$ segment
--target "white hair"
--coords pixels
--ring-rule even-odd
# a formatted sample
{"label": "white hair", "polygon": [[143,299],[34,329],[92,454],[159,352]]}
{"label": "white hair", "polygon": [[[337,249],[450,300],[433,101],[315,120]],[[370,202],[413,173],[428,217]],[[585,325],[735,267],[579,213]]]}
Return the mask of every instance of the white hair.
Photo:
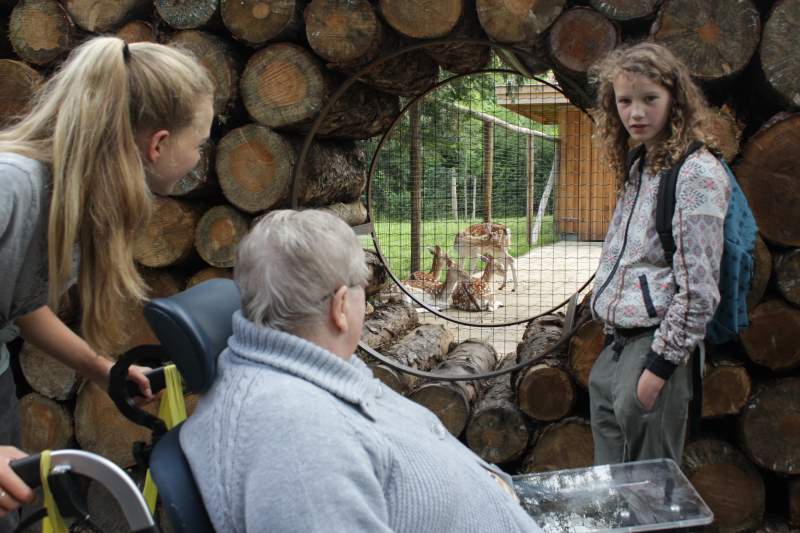
{"label": "white hair", "polygon": [[369,274],[363,250],[354,232],[345,222],[331,214],[317,210],[278,210],[266,214],[254,227],[238,246],[234,277],[241,293],[242,313],[249,321],[294,334],[301,328],[319,323],[323,320],[332,295],[341,286],[353,287],[366,284]]}

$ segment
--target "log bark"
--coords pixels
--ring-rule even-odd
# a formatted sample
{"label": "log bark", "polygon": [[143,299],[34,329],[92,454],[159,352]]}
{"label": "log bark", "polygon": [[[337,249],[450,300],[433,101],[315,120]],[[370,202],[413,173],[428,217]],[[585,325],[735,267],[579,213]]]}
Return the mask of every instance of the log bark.
{"label": "log bark", "polygon": [[781,114],[770,120],[759,132],[752,136],[744,147],[742,157],[735,171],[738,182],[745,194],[756,218],[761,236],[768,241],[778,245],[790,247],[800,247],[800,175],[792,170],[800,167],[800,114]]}
{"label": "log bark", "polygon": [[247,233],[249,229],[249,220],[241,213],[228,205],[220,205],[212,208],[205,212],[198,223],[195,235],[195,247],[200,255],[209,265],[221,268],[233,267],[235,260],[236,248],[241,240]]}
{"label": "log bark", "polygon": [[[492,55],[492,50],[490,46],[473,45],[453,43],[428,47],[424,51],[444,69],[456,74],[468,73],[484,69],[489,65]],[[466,39],[489,40],[479,22],[475,6],[475,0],[464,0],[464,10],[461,18],[454,28],[447,37],[453,39]]]}
{"label": "log bark", "polygon": [[753,253],[754,261],[754,267],[753,276],[747,298],[747,307],[751,310],[757,306],[764,296],[766,290],[772,273],[772,256],[767,246],[761,238],[757,236]]}
{"label": "log bark", "polygon": [[749,399],[752,388],[752,381],[748,372],[742,362],[733,359],[715,357],[712,363],[707,366],[703,379],[702,416],[705,419],[717,418],[728,415],[735,415],[740,413]]}
{"label": "log bark", "polygon": [[800,378],[785,378],[764,383],[754,392],[739,421],[743,448],[757,465],[777,473],[794,475],[800,473]]}
{"label": "log bark", "polygon": [[[137,346],[149,344],[159,344],[158,338],[154,334],[144,318],[142,305],[127,310],[129,315],[127,331],[129,337],[112,353],[121,354]],[[148,295],[150,299],[170,296],[182,290],[185,284],[184,278],[175,272],[164,269],[147,269],[142,272],[142,276],[148,287]]]}
{"label": "log bark", "polygon": [[[496,464],[503,464],[520,458],[527,448],[530,435],[529,422],[516,404],[514,392],[510,380],[510,373],[485,381],[482,399],[474,405],[473,413],[466,428],[466,441],[469,447],[485,461]],[[509,368],[515,361],[513,355],[509,353],[495,369]]]}
{"label": "log bark", "polygon": [[149,0],[65,0],[63,3],[73,21],[80,27],[86,31],[100,33],[111,30],[121,25],[127,20],[139,14],[145,14],[150,6]]}
{"label": "log bark", "polygon": [[318,209],[320,209],[336,216],[351,226],[357,226],[365,223],[368,219],[368,214],[366,206],[359,200],[347,203],[338,202]]}
{"label": "log bark", "polygon": [[233,269],[228,269],[211,267],[207,267],[200,270],[190,277],[186,285],[186,289],[212,279],[233,279]]}
{"label": "log bark", "polygon": [[296,40],[302,33],[302,12],[308,0],[220,0],[220,13],[224,24],[233,36],[239,41],[252,47],[260,47],[270,41],[277,41]]}
{"label": "log bark", "polygon": [[524,43],[531,44],[536,42],[541,34],[547,31],[565,8],[566,0],[526,0],[514,2],[509,2],[505,0],[476,0],[476,10],[480,23],[485,31],[493,40],[506,44]]}
{"label": "log bark", "polygon": [[[322,63],[305,48],[287,43],[280,43],[265,47],[251,56],[244,70],[241,83],[242,97],[246,108],[251,117],[261,124],[273,128],[287,128],[306,134],[320,110],[343,80],[324,69]],[[331,109],[317,131],[318,136],[357,139],[365,139],[383,132],[399,111],[399,103],[396,97],[377,92],[357,83],[350,87]]]}
{"label": "log bark", "polygon": [[784,0],[776,2],[764,26],[764,30],[761,37],[760,56],[760,64],[765,77],[770,86],[783,100],[788,107],[800,107],[800,88],[796,82],[800,77],[800,63],[797,59],[797,51],[800,47],[800,33],[796,30],[800,24],[800,7],[793,0]]}
{"label": "log bark", "polygon": [[361,341],[374,349],[379,350],[390,344],[397,338],[419,325],[417,313],[412,305],[400,302],[392,302],[375,308],[373,312],[364,322],[361,337]]}
{"label": "log bark", "polygon": [[692,442],[685,447],[683,458],[683,470],[689,480],[714,513],[713,531],[729,533],[750,531],[762,523],[765,507],[765,486],[760,473],[744,454],[728,443],[717,439],[706,438]]}
{"label": "log bark", "polygon": [[602,322],[597,320],[592,320],[582,325],[570,340],[568,361],[570,373],[576,383],[584,389],[588,389],[588,383],[591,370],[603,347],[605,339]]}
{"label": "log bark", "polygon": [[785,299],[796,306],[800,306],[800,249],[795,249],[775,256],[774,267],[776,275],[776,284],[778,289]]}
{"label": "log bark", "polygon": [[740,341],[750,359],[754,362],[775,371],[780,370],[786,370],[800,367],[800,345],[797,341],[797,333],[800,329],[800,310],[792,307],[781,300],[769,300],[759,305],[750,312],[750,325],[740,333]]}
{"label": "log bark", "polygon": [[[477,381],[462,381],[454,382],[432,381],[418,387],[409,394],[409,398],[426,407],[439,417],[443,424],[453,436],[459,437],[464,430],[471,415],[473,404],[481,397],[481,383]],[[478,340],[468,340],[459,344],[447,354],[446,360],[436,367],[435,373],[446,375],[467,376],[488,372],[497,365],[497,353],[491,345]]]}
{"label": "log bark", "polygon": [[187,2],[184,0],[157,0],[154,2],[156,10],[161,18],[165,22],[171,27],[180,30],[186,30],[204,28],[210,26],[218,19],[219,7],[219,0],[207,0]]}
{"label": "log bark", "polygon": [[590,0],[590,5],[597,11],[609,19],[619,21],[630,21],[647,18],[655,16],[659,4],[659,0]]}
{"label": "log bark", "polygon": [[22,449],[28,453],[38,453],[44,450],[51,450],[68,448],[74,436],[72,416],[64,406],[50,399],[35,393],[29,393],[19,400],[19,407],[21,426],[21,439]]}
{"label": "log bark", "polygon": [[17,55],[26,62],[36,65],[47,65],[54,61],[63,57],[73,47],[75,36],[75,30],[72,22],[63,6],[55,0],[22,0],[16,6],[10,15],[9,30],[9,39]]}
{"label": "log bark", "polygon": [[796,478],[788,481],[789,507],[789,525],[800,528],[800,479]]}
{"label": "log bark", "polygon": [[116,33],[117,37],[122,39],[129,43],[142,42],[157,42],[157,37],[155,28],[148,22],[140,20],[133,20],[123,25]]}
{"label": "log bark", "polygon": [[385,265],[383,263],[374,251],[365,249],[364,252],[367,265],[370,271],[370,274],[368,284],[365,290],[367,297],[371,297],[377,294],[387,286],[388,279]]}
{"label": "log bark", "polygon": [[430,39],[444,37],[451,32],[461,17],[464,8],[462,0],[379,0],[379,7],[381,14],[388,24],[400,34],[413,39]]}
{"label": "log bark", "polygon": [[741,72],[750,61],[758,45],[761,29],[759,13],[750,0],[743,0],[733,10],[727,0],[668,0],[663,4],[658,16],[651,29],[651,36],[657,42],[667,47],[685,63],[694,77],[707,81],[719,80]]}
{"label": "log bark", "polygon": [[232,44],[213,34],[195,30],[188,30],[175,33],[169,41],[170,45],[176,46],[190,50],[210,74],[215,85],[214,102],[214,112],[219,121],[223,124],[231,120],[238,94],[240,74],[242,69],[242,61]]}
{"label": "log bark", "polygon": [[200,160],[196,166],[192,171],[177,182],[170,193],[171,196],[189,198],[203,198],[211,196],[219,192],[219,185],[214,172],[214,156],[216,152],[216,147],[214,141],[208,140],[200,148]]}
{"label": "log bark", "polygon": [[[328,63],[328,68],[352,75],[376,58],[385,57],[405,46],[414,43],[401,38],[379,18],[375,6],[366,0],[358,0],[344,3],[334,0],[314,0],[306,10],[306,32],[311,48]],[[360,81],[367,85],[388,93],[409,96],[416,95],[435,83],[438,69],[433,60],[421,50],[406,53],[377,65],[373,65],[369,71],[361,76]]]}
{"label": "log bark", "polygon": [[139,232],[134,241],[134,259],[141,265],[152,268],[174,266],[183,263],[192,256],[195,249],[194,244],[195,233],[202,211],[196,206],[169,197],[155,197],[152,216],[146,228]]}
{"label": "log bark", "polygon": [[0,59],[0,127],[11,123],[26,112],[29,108],[30,99],[45,79],[35,70],[23,62],[9,59]]}
{"label": "log bark", "polygon": [[[450,345],[453,341],[453,334],[441,325],[423,325],[416,328],[404,336],[400,340],[383,351],[381,354],[405,366],[425,371],[429,371],[443,361]],[[403,393],[416,387],[421,379],[414,376],[397,372],[392,369],[373,362],[369,365],[372,369],[375,376],[396,391]]]}
{"label": "log bark", "polygon": [[[548,422],[558,420],[568,415],[574,406],[575,400],[575,389],[567,370],[567,354],[564,348],[545,357],[512,377],[519,407],[523,412],[534,420]],[[522,362],[537,357],[558,341],[563,331],[563,315],[547,315],[532,321],[526,328],[522,341],[517,348],[517,361]]]}
{"label": "log bark", "polygon": [[567,11],[554,23],[549,35],[548,42],[551,55],[556,64],[569,74],[582,76],[586,74],[590,66],[617,46],[620,41],[620,35],[618,27],[608,19],[599,13],[588,8],[576,7]]}
{"label": "log bark", "polygon": [[[82,449],[96,453],[110,460],[123,468],[133,466],[135,462],[132,452],[132,446],[135,441],[150,441],[150,431],[127,420],[116,408],[106,392],[90,382],[86,382],[79,392],[75,408],[75,415],[76,439]],[[157,414],[157,405],[153,403],[143,408],[152,414]]]}
{"label": "log bark", "polygon": [[27,341],[19,353],[19,361],[22,372],[26,380],[34,391],[48,398],[56,400],[68,400],[74,397],[81,380],[75,370],[65,365]]}
{"label": "log bark", "polygon": [[586,467],[591,466],[594,461],[594,448],[590,422],[578,417],[571,417],[549,425],[542,429],[539,435],[535,440],[523,462],[520,473],[528,473]]}
{"label": "log bark", "polygon": [[[312,144],[306,157],[303,172],[300,176],[298,203],[302,206],[316,206],[325,207],[338,202],[351,202],[358,199],[366,186],[367,172],[366,156],[362,148],[352,141],[320,140]],[[295,146],[299,154],[301,140],[295,139]]]}

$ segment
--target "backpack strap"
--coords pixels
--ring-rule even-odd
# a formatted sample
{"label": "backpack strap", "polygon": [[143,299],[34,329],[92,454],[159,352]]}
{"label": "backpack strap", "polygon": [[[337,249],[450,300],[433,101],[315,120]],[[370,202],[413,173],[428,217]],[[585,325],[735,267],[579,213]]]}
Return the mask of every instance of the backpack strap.
{"label": "backpack strap", "polygon": [[626,158],[626,165],[625,170],[629,173],[634,162],[638,159],[640,160],[639,170],[641,171],[643,167],[646,149],[643,143],[635,148],[629,151]]}
{"label": "backpack strap", "polygon": [[663,174],[660,182],[656,204],[656,227],[665,255],[668,264],[671,268],[673,264],[673,257],[676,251],[676,247],[672,230],[672,224],[676,203],[676,189],[677,179],[681,168],[688,157],[704,145],[700,141],[694,141],[686,152],[675,165]]}

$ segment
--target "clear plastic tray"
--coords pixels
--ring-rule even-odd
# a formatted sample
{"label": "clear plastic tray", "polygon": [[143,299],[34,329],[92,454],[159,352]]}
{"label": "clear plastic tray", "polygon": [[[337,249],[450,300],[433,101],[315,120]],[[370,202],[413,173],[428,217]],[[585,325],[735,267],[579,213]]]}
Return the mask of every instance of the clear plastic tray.
{"label": "clear plastic tray", "polygon": [[514,486],[522,505],[546,533],[623,532],[653,531],[695,527],[710,524],[713,520],[713,513],[674,462],[669,459],[654,460],[514,476]]}

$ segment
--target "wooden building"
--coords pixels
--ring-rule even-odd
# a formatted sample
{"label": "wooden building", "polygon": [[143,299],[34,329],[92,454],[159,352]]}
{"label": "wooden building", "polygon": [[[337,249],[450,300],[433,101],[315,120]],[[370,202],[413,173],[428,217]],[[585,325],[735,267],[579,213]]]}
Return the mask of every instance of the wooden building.
{"label": "wooden building", "polygon": [[544,84],[537,83],[509,89],[505,86],[498,86],[496,90],[497,102],[508,109],[543,124],[557,124],[561,141],[559,169],[555,185],[554,212],[555,231],[563,238],[572,238],[583,241],[603,241],[615,204],[615,187],[613,174],[603,161],[599,149],[592,144],[592,122],[589,116],[571,103],[559,90]]}

